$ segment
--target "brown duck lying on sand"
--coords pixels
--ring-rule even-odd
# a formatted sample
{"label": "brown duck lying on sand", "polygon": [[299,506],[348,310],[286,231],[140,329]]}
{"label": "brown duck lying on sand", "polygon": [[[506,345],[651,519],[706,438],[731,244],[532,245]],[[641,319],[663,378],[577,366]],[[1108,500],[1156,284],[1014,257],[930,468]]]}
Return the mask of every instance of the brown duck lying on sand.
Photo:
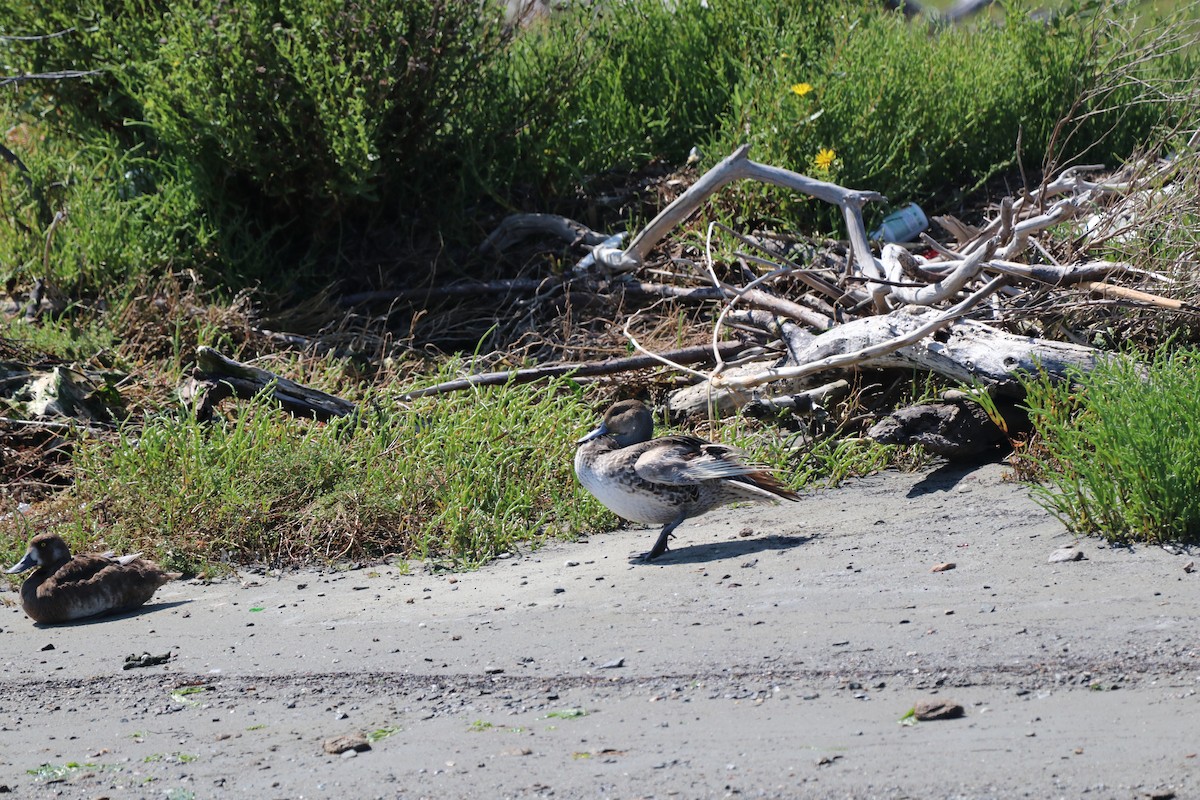
{"label": "brown duck lying on sand", "polygon": [[604,505],[622,518],[644,523],[665,525],[645,559],[652,560],[665,552],[673,530],[687,518],[698,516],[716,507],[738,501],[777,502],[782,499],[797,501],[800,497],[762,467],[745,463],[741,450],[688,436],[677,435],[653,438],[653,419],[650,410],[640,401],[628,400],[616,403],[606,412],[601,425],[580,440],[574,463],[579,482]]}
{"label": "brown duck lying on sand", "polygon": [[36,622],[52,624],[134,608],[147,602],[158,588],[182,574],[165,572],[154,563],[140,558],[140,554],[118,557],[108,554],[91,553],[72,556],[67,545],[58,535],[42,533],[31,540],[25,556],[6,572],[13,575],[37,567],[21,587],[21,602],[26,613]]}

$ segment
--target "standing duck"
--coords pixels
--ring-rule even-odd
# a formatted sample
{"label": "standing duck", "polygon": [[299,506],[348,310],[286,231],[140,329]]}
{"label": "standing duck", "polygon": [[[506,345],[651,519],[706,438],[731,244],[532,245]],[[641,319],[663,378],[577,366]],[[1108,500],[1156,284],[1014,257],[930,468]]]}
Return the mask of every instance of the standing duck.
{"label": "standing duck", "polygon": [[600,425],[580,440],[573,465],[580,483],[606,507],[624,519],[664,526],[645,560],[652,560],[665,552],[674,529],[683,521],[723,505],[739,501],[778,502],[782,499],[797,501],[801,498],[764,468],[743,462],[745,454],[739,449],[680,434],[653,439],[653,419],[650,409],[638,400],[623,400],[609,407]]}
{"label": "standing duck", "polygon": [[34,537],[30,542],[25,556],[6,572],[13,575],[37,567],[21,586],[21,602],[24,610],[35,622],[55,624],[106,613],[130,609],[145,604],[158,588],[182,574],[164,571],[153,562],[141,559],[139,554],[117,557],[110,554],[89,553],[72,556],[66,543],[57,535],[45,533]]}

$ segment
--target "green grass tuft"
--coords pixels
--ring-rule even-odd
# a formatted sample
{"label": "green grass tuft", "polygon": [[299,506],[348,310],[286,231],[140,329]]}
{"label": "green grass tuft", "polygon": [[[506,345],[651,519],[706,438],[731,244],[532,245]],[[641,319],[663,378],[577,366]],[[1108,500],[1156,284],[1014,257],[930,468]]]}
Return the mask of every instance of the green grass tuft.
{"label": "green grass tuft", "polygon": [[1195,390],[1200,378],[1200,355],[1193,351],[1160,351],[1147,364],[1125,356],[1102,363],[1089,374],[1074,375],[1075,386],[1053,383],[1044,375],[1026,380],[1028,408],[1038,436],[1038,446],[1023,458],[1044,483],[1034,491],[1040,502],[1075,532],[1100,536],[1112,542],[1200,542],[1200,414],[1200,397]]}
{"label": "green grass tuft", "polygon": [[444,560],[458,566],[474,566],[515,547],[612,526],[612,517],[578,486],[572,472],[574,441],[592,420],[593,411],[569,380],[536,387],[506,386],[400,404],[393,393],[367,397],[361,420],[340,420],[325,424],[291,418],[264,402],[240,403],[225,422],[206,426],[188,417],[162,417],[125,431],[115,444],[95,442],[80,447],[75,498],[80,506],[70,523],[76,539],[103,539],[106,547],[155,550],[172,567],[195,571],[228,561],[290,565],[398,555]]}

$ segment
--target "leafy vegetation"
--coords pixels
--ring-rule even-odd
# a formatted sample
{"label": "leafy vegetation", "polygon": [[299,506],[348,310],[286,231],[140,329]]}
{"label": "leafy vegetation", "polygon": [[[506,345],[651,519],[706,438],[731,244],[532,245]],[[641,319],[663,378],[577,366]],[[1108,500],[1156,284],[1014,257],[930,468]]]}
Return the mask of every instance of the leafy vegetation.
{"label": "leafy vegetation", "polygon": [[[1111,162],[1127,155],[1171,109],[1128,101],[1164,82],[1194,73],[1194,54],[1183,52],[1138,62],[1135,76],[1087,108],[1079,135],[1055,137],[1055,127],[1094,86],[1135,56],[1123,56],[1129,34],[1100,12],[1061,14],[1044,24],[1014,5],[1003,23],[933,29],[867,2],[638,2],[600,11],[581,3],[521,31],[506,29],[491,8],[440,0],[357,0],[272,0],[243,7],[220,0],[161,3],[148,0],[81,0],[52,4],[19,0],[0,26],[0,34],[63,33],[40,41],[0,41],[0,52],[15,74],[89,70],[85,78],[19,85],[0,100],[18,122],[6,144],[28,166],[31,183],[4,184],[0,258],[16,275],[49,277],[74,294],[109,296],[137,277],[183,267],[209,271],[212,285],[239,287],[262,282],[287,293],[338,276],[358,283],[423,277],[432,266],[424,244],[447,241],[472,248],[502,209],[575,212],[578,196],[599,190],[615,171],[639,170],[655,162],[679,166],[694,144],[715,160],[747,140],[761,159],[939,209],[1015,163],[1018,135],[1025,164],[1039,164],[1052,146],[1063,159],[1087,146],[1092,159]],[[774,195],[744,211],[790,218],[792,224],[834,223],[824,210]],[[46,249],[46,229],[64,208],[69,212]],[[386,255],[410,260],[380,274]],[[453,262],[470,267],[464,251]]]}
{"label": "leafy vegetation", "polygon": [[83,504],[64,521],[81,541],[102,538],[109,547],[139,549],[165,542],[161,555],[172,567],[195,571],[209,564],[249,561],[289,566],[316,558],[328,562],[388,555],[443,559],[455,565],[474,565],[507,551],[520,542],[536,542],[553,535],[575,535],[611,524],[611,517],[575,483],[571,470],[573,443],[594,413],[567,381],[538,387],[502,387],[399,405],[396,394],[372,393],[363,398],[361,417],[323,424],[292,420],[268,402],[241,404],[226,425],[197,423],[191,415],[159,417],[122,434],[117,443],[87,442],[77,453],[76,501]]}
{"label": "leafy vegetation", "polygon": [[[612,203],[599,199],[609,187],[681,169],[693,145],[703,152],[700,169],[749,141],[755,158],[940,211],[957,209],[991,178],[1082,157],[1114,163],[1158,142],[1152,135],[1195,112],[1174,104],[1170,89],[1196,76],[1196,47],[1155,47],[1151,29],[1087,2],[1041,22],[1018,3],[1006,4],[1003,20],[949,28],[909,22],[868,0],[581,3],[520,29],[505,27],[498,7],[445,0],[268,0],[247,5],[220,0],[13,0],[0,23],[0,74],[19,76],[83,73],[80,77],[0,83],[0,110],[12,121],[0,142],[0,270],[14,291],[43,279],[57,302],[54,313],[29,322],[11,318],[0,331],[6,359],[38,353],[102,375],[105,391],[120,392],[118,434],[42,434],[37,446],[73,462],[74,487],[33,519],[63,532],[73,545],[154,551],[173,568],[209,572],[236,560],[288,565],[400,554],[471,566],[527,542],[610,527],[615,519],[579,489],[570,472],[573,442],[612,392],[559,381],[536,388],[507,386],[409,403],[402,391],[453,374],[464,363],[399,352],[410,333],[386,317],[333,319],[332,289],[413,287],[464,271],[491,278],[507,267],[474,254],[485,232],[509,210],[561,212],[608,230],[656,210],[630,194]],[[325,424],[286,418],[264,400],[238,405],[213,424],[199,424],[175,396],[201,343],[246,359],[271,354],[273,371],[357,401],[359,417]],[[736,417],[699,432],[743,447],[800,486],[921,458],[852,438],[849,406],[823,431],[788,431]],[[716,213],[741,230],[763,220],[810,232],[841,229],[829,210],[774,190],[738,186],[725,192]],[[1174,259],[1195,249],[1195,195],[1183,191],[1139,237],[1113,239],[1114,256],[1155,254]],[[276,354],[261,329],[272,314],[276,330],[334,331],[352,344],[302,356]],[[21,514],[1,521],[0,552],[16,559],[32,524]]]}
{"label": "leafy vegetation", "polygon": [[1039,438],[1023,461],[1043,483],[1034,489],[1043,504],[1075,532],[1097,535],[1114,542],[1200,541],[1200,498],[1194,488],[1200,483],[1200,401],[1195,390],[1200,376],[1200,355],[1191,350],[1163,350],[1146,362],[1129,356],[1112,358],[1088,374],[1078,375],[1076,387],[1052,383],[1040,376],[1027,381],[1027,404]]}

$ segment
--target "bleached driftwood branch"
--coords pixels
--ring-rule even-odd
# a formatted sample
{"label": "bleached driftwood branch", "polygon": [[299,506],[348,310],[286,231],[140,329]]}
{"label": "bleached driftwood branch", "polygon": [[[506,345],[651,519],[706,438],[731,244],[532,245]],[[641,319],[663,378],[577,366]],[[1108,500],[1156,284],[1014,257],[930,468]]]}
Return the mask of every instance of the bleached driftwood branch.
{"label": "bleached driftwood branch", "polygon": [[974,320],[949,318],[930,307],[908,306],[888,314],[852,320],[815,338],[798,354],[803,362],[793,365],[748,367],[735,371],[729,370],[706,383],[676,391],[671,397],[670,408],[681,411],[713,406],[727,411],[757,399],[762,386],[772,383],[771,394],[789,394],[806,379],[832,370],[848,368],[897,368],[926,370],[956,381],[1005,387],[1014,385],[1019,372],[1035,373],[1040,369],[1060,379],[1071,369],[1090,371],[1102,355],[1095,348],[1014,334]]}
{"label": "bleached driftwood branch", "polygon": [[[911,304],[931,305],[951,299],[966,286],[968,282],[976,278],[994,250],[995,240],[989,240],[991,244],[978,249],[968,257],[960,261],[947,276],[933,283],[917,287],[893,286],[888,294],[891,299]],[[918,269],[916,258],[904,248],[894,244],[884,245],[881,260],[889,281],[900,282]]]}
{"label": "bleached driftwood branch", "polygon": [[860,270],[872,277],[883,277],[883,271],[870,248],[861,209],[868,202],[886,199],[877,192],[849,189],[784,169],[754,162],[748,158],[749,145],[743,145],[707,172],[641,230],[626,249],[596,254],[596,262],[614,272],[625,272],[641,266],[653,247],[673,229],[693,214],[706,199],[728,184],[738,180],[750,179],[790,189],[838,206],[846,221],[849,240]]}

